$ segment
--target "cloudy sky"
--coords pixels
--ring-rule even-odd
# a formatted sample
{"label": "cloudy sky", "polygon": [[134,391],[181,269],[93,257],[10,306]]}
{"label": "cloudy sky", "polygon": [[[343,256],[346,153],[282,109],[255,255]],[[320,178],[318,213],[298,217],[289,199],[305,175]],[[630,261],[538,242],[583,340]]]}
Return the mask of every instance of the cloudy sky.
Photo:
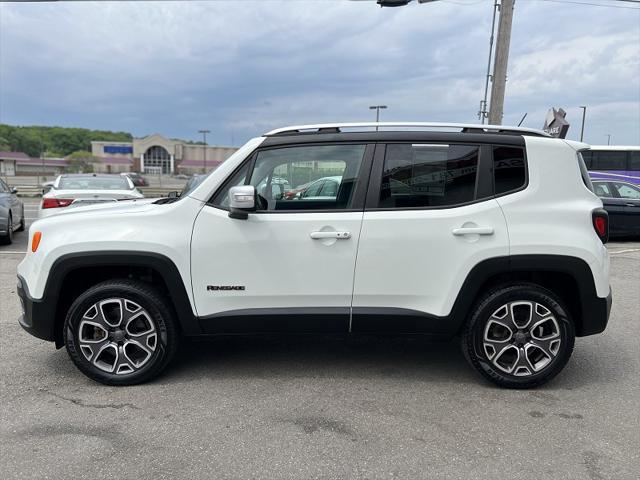
{"label": "cloudy sky", "polygon": [[[372,1],[322,0],[313,1],[240,0],[197,2],[128,2],[0,3],[0,122],[18,125],[57,125],[128,131],[139,137],[156,131],[172,138],[199,139],[198,129],[211,129],[210,144],[238,144],[269,129],[289,124],[370,120],[369,104],[387,104],[382,120],[475,122],[484,86],[492,9],[492,0],[451,0],[381,9]],[[525,126],[540,128],[549,106],[563,107],[572,126],[568,138],[578,138],[580,126],[580,105],[588,105],[585,140],[593,144],[604,144],[609,132],[616,144],[640,144],[640,4],[602,0],[575,0],[603,4],[609,7],[539,0],[517,0],[514,18],[504,124],[516,124],[526,112]]]}

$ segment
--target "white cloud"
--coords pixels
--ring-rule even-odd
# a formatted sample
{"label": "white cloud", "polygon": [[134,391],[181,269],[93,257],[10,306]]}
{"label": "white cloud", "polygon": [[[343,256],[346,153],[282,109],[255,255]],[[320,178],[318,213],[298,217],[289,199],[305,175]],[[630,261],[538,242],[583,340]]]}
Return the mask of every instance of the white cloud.
{"label": "white cloud", "polygon": [[[382,10],[372,2],[324,1],[152,2],[0,4],[0,121],[23,124],[44,123],[128,130],[137,135],[159,130],[171,136],[195,137],[197,129],[206,126],[214,130],[214,142],[229,143],[229,131],[234,130],[236,141],[281,124],[369,118],[368,104],[382,102],[390,105],[383,118],[398,120],[441,120],[474,121],[483,90],[491,15],[491,1],[463,5],[441,2]],[[545,110],[552,105],[565,107],[572,117],[576,105],[589,104],[593,128],[613,129],[628,143],[640,143],[640,121],[633,116],[640,108],[640,13],[626,10],[521,1],[516,7],[504,120],[516,123],[525,111],[535,127],[541,126]],[[597,119],[605,110],[610,117],[605,128]]]}

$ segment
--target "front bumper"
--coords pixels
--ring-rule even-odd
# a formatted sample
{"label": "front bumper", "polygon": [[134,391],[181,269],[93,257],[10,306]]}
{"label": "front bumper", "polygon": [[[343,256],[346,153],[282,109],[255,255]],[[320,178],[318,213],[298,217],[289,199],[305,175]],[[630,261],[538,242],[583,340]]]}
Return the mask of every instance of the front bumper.
{"label": "front bumper", "polygon": [[55,312],[46,306],[44,301],[35,300],[30,296],[24,279],[18,275],[17,293],[20,299],[22,307],[22,313],[19,319],[19,322],[23,329],[32,335],[38,338],[49,341],[55,341]]}

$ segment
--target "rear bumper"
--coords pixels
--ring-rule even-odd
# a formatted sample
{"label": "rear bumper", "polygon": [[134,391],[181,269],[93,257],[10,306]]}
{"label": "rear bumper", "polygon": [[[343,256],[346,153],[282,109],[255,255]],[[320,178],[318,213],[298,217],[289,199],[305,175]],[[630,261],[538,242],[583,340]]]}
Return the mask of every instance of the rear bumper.
{"label": "rear bumper", "polygon": [[38,338],[49,341],[55,341],[55,312],[51,312],[45,305],[43,301],[34,300],[29,294],[25,281],[18,275],[17,293],[20,299],[22,307],[22,313],[19,319],[19,322],[23,329],[32,335]]}
{"label": "rear bumper", "polygon": [[583,302],[583,306],[582,310],[583,314],[581,330],[576,334],[579,336],[586,336],[600,333],[605,330],[609,319],[612,302],[612,293],[610,288],[607,298],[596,297],[586,302]]}

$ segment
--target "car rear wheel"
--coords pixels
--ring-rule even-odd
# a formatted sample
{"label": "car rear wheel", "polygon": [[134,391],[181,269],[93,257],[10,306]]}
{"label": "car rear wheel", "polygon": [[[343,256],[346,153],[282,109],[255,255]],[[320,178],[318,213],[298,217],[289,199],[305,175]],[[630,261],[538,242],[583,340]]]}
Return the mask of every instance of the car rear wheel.
{"label": "car rear wheel", "polygon": [[11,215],[9,214],[7,219],[6,230],[6,234],[1,236],[0,237],[0,244],[9,245],[12,243],[13,239],[13,224]]}
{"label": "car rear wheel", "polygon": [[575,336],[574,327],[567,310],[553,293],[535,284],[521,284],[502,287],[487,294],[476,305],[462,336],[462,346],[465,356],[471,365],[482,375],[496,384],[507,388],[532,388],[543,384],[555,377],[565,366],[573,351]]}
{"label": "car rear wheel", "polygon": [[110,385],[131,385],[146,382],[159,374],[174,356],[177,346],[177,332],[172,312],[159,293],[152,287],[142,282],[127,280],[114,280],[101,283],[89,289],[77,298],[69,309],[64,326],[64,339],[67,350],[74,363],[87,376],[99,382]]}

